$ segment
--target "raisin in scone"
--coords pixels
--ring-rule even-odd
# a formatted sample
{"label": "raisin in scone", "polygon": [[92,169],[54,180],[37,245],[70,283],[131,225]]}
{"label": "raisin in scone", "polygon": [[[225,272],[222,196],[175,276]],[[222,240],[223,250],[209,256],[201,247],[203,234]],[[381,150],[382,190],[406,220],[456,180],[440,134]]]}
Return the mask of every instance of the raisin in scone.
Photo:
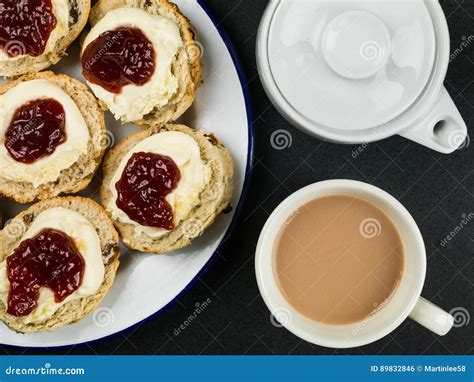
{"label": "raisin in scone", "polygon": [[159,254],[169,252],[187,246],[207,228],[229,206],[233,189],[233,161],[228,151],[213,134],[197,130],[181,125],[168,124],[163,127],[155,127],[133,134],[114,147],[103,162],[104,178],[101,188],[102,204],[113,220],[126,245],[137,250]]}
{"label": "raisin in scone", "polygon": [[31,332],[50,331],[82,319],[95,309],[106,295],[112,286],[119,263],[118,235],[111,221],[101,206],[89,199],[77,197],[51,198],[37,203],[15,217],[0,232],[0,320],[13,330],[24,333]]}
{"label": "raisin in scone", "polygon": [[77,192],[85,188],[90,182],[102,159],[106,146],[106,131],[103,111],[95,98],[85,84],[65,75],[56,75],[51,72],[41,72],[34,74],[26,75],[16,80],[0,85],[0,193],[18,202],[24,203]]}
{"label": "raisin in scone", "polygon": [[0,16],[0,76],[16,76],[40,71],[58,62],[65,54],[66,49],[79,35],[87,23],[90,11],[91,4],[90,0],[2,0]]}
{"label": "raisin in scone", "polygon": [[148,126],[157,124],[161,125],[175,120],[185,112],[194,101],[196,89],[200,80],[202,68],[201,61],[202,47],[195,39],[195,32],[189,21],[180,11],[176,5],[166,0],[99,0],[91,12],[91,31],[85,36],[81,56],[83,74],[92,90],[105,108],[110,110],[117,120]]}

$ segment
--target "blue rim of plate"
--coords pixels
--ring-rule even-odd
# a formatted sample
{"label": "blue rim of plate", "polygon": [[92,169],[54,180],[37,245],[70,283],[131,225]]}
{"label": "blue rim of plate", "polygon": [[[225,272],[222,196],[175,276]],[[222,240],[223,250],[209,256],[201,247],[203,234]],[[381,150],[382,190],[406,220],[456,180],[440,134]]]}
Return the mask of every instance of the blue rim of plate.
{"label": "blue rim of plate", "polygon": [[226,241],[232,234],[237,226],[248,191],[253,170],[254,135],[253,122],[253,112],[245,74],[236,50],[229,37],[212,11],[205,2],[205,0],[196,0],[214,25],[226,46],[231,57],[238,75],[241,85],[245,103],[248,127],[248,146],[247,163],[245,173],[244,182],[240,198],[235,210],[234,215],[227,230],[217,248],[207,262],[198,273],[182,291],[167,304],[156,312],[144,319],[126,328],[114,333],[95,340],[87,341],[69,345],[51,346],[42,347],[38,346],[24,346],[1,344],[0,345],[4,347],[14,348],[51,349],[65,349],[77,346],[82,346],[100,343],[119,335],[133,330],[144,323],[158,317],[170,309],[176,304],[178,299],[184,297],[194,286],[200,277],[204,275],[209,269],[216,259],[218,253]]}

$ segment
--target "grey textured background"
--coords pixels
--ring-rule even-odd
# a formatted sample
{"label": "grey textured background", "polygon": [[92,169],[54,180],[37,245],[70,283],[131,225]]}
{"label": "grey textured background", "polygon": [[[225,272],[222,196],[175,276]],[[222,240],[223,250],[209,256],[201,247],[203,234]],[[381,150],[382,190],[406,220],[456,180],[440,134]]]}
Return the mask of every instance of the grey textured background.
{"label": "grey textured background", "polygon": [[[474,213],[474,143],[466,142],[464,148],[449,156],[445,156],[398,137],[371,144],[355,159],[351,155],[356,146],[335,145],[309,138],[292,127],[277,113],[266,96],[259,81],[254,55],[256,32],[266,0],[206,0],[235,44],[245,70],[256,116],[254,126],[256,139],[253,179],[238,229],[226,243],[213,266],[197,283],[193,289],[182,298],[165,314],[151,319],[124,333],[90,344],[58,349],[37,350],[0,347],[0,354],[265,354],[473,354],[473,323],[462,322],[445,337],[436,336],[408,319],[389,336],[365,347],[338,351],[309,344],[297,338],[285,330],[272,325],[269,313],[258,292],[254,274],[254,251],[259,233],[270,212],[288,195],[306,185],[325,179],[346,178],[364,181],[382,188],[398,198],[412,214],[419,225],[425,240],[428,259],[427,276],[423,295],[445,309],[461,308],[469,315],[473,313],[474,239],[474,221],[472,221],[445,246],[439,244],[461,221],[464,214]],[[446,86],[468,124],[471,135],[474,118],[474,42],[452,61],[446,81]],[[442,4],[450,25],[452,51],[474,34],[474,0],[443,0]],[[270,142],[271,133],[277,129],[288,130],[292,139],[291,147],[282,150],[273,149]],[[186,328],[179,333],[175,330],[195,313],[196,305],[207,301],[207,305]]]}

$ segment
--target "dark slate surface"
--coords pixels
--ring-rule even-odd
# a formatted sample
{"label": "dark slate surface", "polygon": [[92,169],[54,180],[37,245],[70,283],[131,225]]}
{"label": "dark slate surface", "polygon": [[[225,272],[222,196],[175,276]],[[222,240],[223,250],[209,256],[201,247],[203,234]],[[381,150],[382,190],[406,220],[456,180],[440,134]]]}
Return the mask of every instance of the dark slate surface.
{"label": "dark slate surface", "polygon": [[[266,96],[259,81],[254,54],[256,33],[266,0],[238,0],[234,1],[208,0],[209,5],[234,42],[244,67],[254,107],[256,141],[254,175],[239,227],[228,241],[212,267],[190,292],[165,314],[141,324],[133,330],[93,344],[39,351],[32,349],[0,348],[0,353],[53,354],[314,354],[473,354],[473,326],[462,322],[445,337],[436,336],[408,319],[389,336],[365,347],[338,351],[309,344],[297,338],[285,330],[272,325],[269,313],[258,292],[254,274],[254,252],[259,232],[270,213],[285,197],[304,186],[323,179],[344,178],[366,181],[384,189],[399,199],[415,217],[425,239],[428,259],[427,276],[423,295],[447,310],[461,308],[468,313],[473,313],[474,239],[474,220],[470,223],[445,246],[439,244],[462,220],[462,214],[474,213],[474,173],[473,168],[474,144],[466,144],[464,148],[449,156],[445,156],[398,137],[371,144],[355,159],[350,155],[357,146],[342,146],[311,139],[289,125],[275,110]],[[474,120],[474,42],[452,61],[446,81],[446,86],[459,108],[471,131]],[[456,49],[465,40],[474,39],[474,1],[444,0],[442,4],[450,25],[452,50]],[[292,140],[291,146],[283,150],[273,150],[270,140],[271,133],[277,129],[288,130]],[[208,306],[180,333],[175,330],[193,314],[197,304],[209,300]]]}

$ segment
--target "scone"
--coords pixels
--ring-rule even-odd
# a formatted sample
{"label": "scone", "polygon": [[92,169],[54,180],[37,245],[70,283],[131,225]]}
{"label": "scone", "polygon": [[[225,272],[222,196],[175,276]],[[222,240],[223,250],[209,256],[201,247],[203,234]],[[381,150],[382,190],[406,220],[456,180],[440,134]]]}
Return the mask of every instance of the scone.
{"label": "scone", "polygon": [[0,14],[0,75],[10,77],[40,71],[56,63],[65,55],[65,51],[81,32],[87,22],[91,5],[90,0],[2,0],[0,4],[2,8]]}
{"label": "scone", "polygon": [[102,204],[111,217],[120,233],[125,244],[134,249],[158,254],[165,253],[187,246],[209,226],[230,203],[233,187],[233,161],[228,151],[213,134],[200,131],[181,125],[168,124],[161,128],[153,127],[131,135],[114,147],[107,155],[103,165],[104,179],[101,188]]}
{"label": "scone", "polygon": [[95,98],[86,85],[65,75],[56,75],[51,72],[41,72],[24,76],[16,80],[0,85],[0,193],[18,202],[24,203],[48,198],[62,194],[78,192],[88,185],[101,161],[106,147],[106,131],[103,111]]}
{"label": "scone", "polygon": [[185,112],[194,101],[196,89],[200,80],[202,68],[201,61],[202,47],[195,39],[195,32],[188,19],[182,15],[177,6],[167,0],[99,0],[92,9],[90,19],[92,28],[84,40],[81,57],[83,74],[92,90],[105,108],[110,110],[117,120],[148,126],[156,124],[162,125],[175,120]]}
{"label": "scone", "polygon": [[65,325],[79,321],[95,309],[106,295],[112,286],[119,263],[118,235],[104,209],[92,200],[78,197],[51,198],[37,203],[11,220],[0,232],[0,320],[13,330],[24,333],[29,332],[50,331]]}

